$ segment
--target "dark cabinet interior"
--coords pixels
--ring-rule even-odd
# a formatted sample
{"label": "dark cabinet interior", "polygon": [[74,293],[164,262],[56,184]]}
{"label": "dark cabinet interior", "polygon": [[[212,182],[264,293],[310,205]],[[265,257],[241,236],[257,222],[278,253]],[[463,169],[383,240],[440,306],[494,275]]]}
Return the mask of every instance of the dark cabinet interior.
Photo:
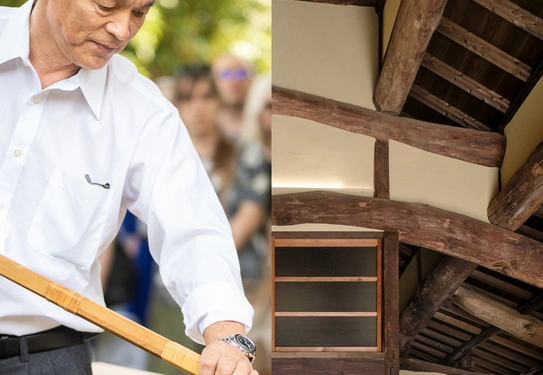
{"label": "dark cabinet interior", "polygon": [[[390,344],[396,342],[398,337],[397,326],[398,282],[397,275],[397,237],[394,233],[340,232],[273,232],[273,256],[272,353],[273,375],[303,374],[308,359],[312,359],[312,365],[319,364],[310,374],[329,374],[331,369],[338,368],[344,374],[396,374],[395,362],[388,359],[391,353]],[[384,301],[386,297],[395,299],[396,309],[385,308]],[[396,267],[396,271],[387,272],[384,265],[392,262]],[[396,279],[388,281],[384,279],[395,275]],[[388,327],[394,328],[396,332],[390,332]]]}

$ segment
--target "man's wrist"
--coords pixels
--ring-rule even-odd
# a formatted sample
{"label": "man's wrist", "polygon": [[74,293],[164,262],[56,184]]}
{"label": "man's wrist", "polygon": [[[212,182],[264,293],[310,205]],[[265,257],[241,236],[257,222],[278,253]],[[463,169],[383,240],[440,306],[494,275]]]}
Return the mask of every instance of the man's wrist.
{"label": "man's wrist", "polygon": [[213,341],[217,339],[235,334],[240,334],[245,335],[246,333],[244,325],[240,323],[232,321],[221,321],[212,324],[206,328],[203,334],[206,345]]}

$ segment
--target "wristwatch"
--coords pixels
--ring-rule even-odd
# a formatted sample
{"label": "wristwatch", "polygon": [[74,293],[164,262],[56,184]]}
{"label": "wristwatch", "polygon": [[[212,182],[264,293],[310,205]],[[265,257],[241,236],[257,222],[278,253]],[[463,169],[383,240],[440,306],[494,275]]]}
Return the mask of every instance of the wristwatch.
{"label": "wristwatch", "polygon": [[218,338],[218,340],[225,342],[228,344],[236,347],[242,351],[244,355],[246,355],[250,362],[253,363],[256,357],[256,347],[252,340],[245,336],[240,334],[234,334],[226,337]]}

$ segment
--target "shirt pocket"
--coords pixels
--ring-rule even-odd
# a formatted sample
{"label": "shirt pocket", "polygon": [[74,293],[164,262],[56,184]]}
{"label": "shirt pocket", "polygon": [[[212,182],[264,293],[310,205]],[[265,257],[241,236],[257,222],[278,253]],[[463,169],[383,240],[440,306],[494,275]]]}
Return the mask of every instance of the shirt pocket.
{"label": "shirt pocket", "polygon": [[82,269],[90,267],[95,259],[112,197],[112,191],[99,186],[88,184],[83,176],[79,179],[57,166],[52,175],[30,226],[28,234],[29,245],[36,250],[54,258],[70,263]]}

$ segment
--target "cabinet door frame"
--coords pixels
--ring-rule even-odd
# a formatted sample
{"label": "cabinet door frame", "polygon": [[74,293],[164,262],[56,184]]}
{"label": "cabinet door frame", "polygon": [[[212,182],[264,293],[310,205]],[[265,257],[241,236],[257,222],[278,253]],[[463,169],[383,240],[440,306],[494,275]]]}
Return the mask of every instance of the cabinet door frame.
{"label": "cabinet door frame", "polygon": [[[272,233],[272,355],[277,366],[286,361],[292,365],[306,358],[313,358],[317,360],[322,360],[325,367],[328,360],[352,358],[353,361],[365,362],[382,361],[386,375],[399,374],[399,241],[398,232],[392,231],[378,232],[374,231],[360,232],[297,232],[276,231]],[[321,348],[323,351],[313,351],[295,350],[291,352],[285,351],[277,351],[275,340],[275,277],[276,273],[275,266],[275,247],[279,244],[285,246],[285,240],[290,240],[292,244],[303,243],[299,240],[334,240],[346,247],[351,241],[373,240],[378,242],[378,252],[382,255],[377,257],[377,265],[379,277],[377,277],[378,289],[382,292],[377,294],[377,307],[378,315],[377,325],[379,332],[377,346],[380,350],[373,353],[369,352],[338,352],[334,355],[328,350],[333,348]]]}

